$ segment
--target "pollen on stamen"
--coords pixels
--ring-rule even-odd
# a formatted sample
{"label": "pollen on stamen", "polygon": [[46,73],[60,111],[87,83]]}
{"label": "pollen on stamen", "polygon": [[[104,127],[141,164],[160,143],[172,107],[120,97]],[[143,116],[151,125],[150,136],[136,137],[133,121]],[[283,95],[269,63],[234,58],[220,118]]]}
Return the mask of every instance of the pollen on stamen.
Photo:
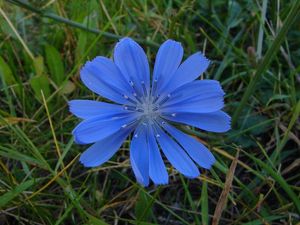
{"label": "pollen on stamen", "polygon": [[136,104],[136,101],[135,101],[130,98],[125,94],[121,95],[127,100],[132,103],[135,104]]}
{"label": "pollen on stamen", "polygon": [[143,90],[144,96],[147,96],[147,92],[145,82],[143,81],[141,81],[141,83]]}
{"label": "pollen on stamen", "polygon": [[124,106],[123,108],[126,110],[134,111],[138,111],[136,107],[134,106]]}
{"label": "pollen on stamen", "polygon": [[158,82],[157,78],[155,78],[153,84],[151,93],[154,94],[156,92],[157,86],[157,82]]}

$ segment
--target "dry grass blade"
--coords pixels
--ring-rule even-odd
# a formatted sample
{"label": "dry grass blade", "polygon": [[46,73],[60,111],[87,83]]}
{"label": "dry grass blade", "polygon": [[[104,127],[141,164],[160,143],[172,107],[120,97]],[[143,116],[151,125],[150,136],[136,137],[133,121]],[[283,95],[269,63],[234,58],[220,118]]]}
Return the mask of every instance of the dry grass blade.
{"label": "dry grass blade", "polygon": [[234,177],[234,173],[237,165],[239,153],[239,148],[237,152],[237,153],[231,164],[231,165],[227,174],[225,183],[224,188],[220,196],[216,206],[213,218],[212,225],[216,225],[219,224],[219,219],[220,221],[221,216],[226,204],[227,200],[228,194],[232,185],[232,182]]}
{"label": "dry grass blade", "polygon": [[32,198],[41,192],[45,189],[52,183],[60,176],[75,162],[79,156],[79,154],[75,156],[69,164],[64,167],[64,169],[63,169],[59,172],[48,182],[42,187],[27,198],[27,200],[31,199]]}
{"label": "dry grass blade", "polygon": [[300,166],[300,158],[299,158],[297,159],[296,159],[288,166],[281,172],[281,175],[284,175],[295,169]]}

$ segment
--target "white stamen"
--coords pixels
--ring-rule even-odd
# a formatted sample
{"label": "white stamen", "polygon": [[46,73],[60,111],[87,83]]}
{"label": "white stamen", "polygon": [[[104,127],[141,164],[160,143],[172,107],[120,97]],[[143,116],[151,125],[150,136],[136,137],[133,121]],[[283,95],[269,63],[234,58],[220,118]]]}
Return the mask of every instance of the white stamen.
{"label": "white stamen", "polygon": [[157,78],[156,78],[152,81],[154,81],[153,84],[151,92],[151,95],[155,94],[157,87]]}
{"label": "white stamen", "polygon": [[123,94],[122,96],[127,100],[132,103],[134,104],[138,103],[127,96],[128,95]]}
{"label": "white stamen", "polygon": [[167,101],[171,96],[171,94],[169,94],[161,100],[158,104],[161,105]]}
{"label": "white stamen", "polygon": [[143,80],[141,83],[143,90],[144,96],[147,96],[147,92],[145,83]]}

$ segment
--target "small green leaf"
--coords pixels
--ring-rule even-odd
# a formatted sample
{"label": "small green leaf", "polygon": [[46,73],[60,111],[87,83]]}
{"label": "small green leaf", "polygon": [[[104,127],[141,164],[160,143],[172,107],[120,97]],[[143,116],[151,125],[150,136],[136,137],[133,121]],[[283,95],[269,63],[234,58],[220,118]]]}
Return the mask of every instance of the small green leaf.
{"label": "small green leaf", "polygon": [[41,90],[42,90],[46,98],[50,96],[50,84],[48,79],[46,75],[38,75],[40,76],[36,76],[30,79],[30,84],[32,88],[34,91],[36,97],[40,100],[42,100]]}
{"label": "small green leaf", "polygon": [[64,94],[68,94],[72,93],[75,89],[76,88],[73,82],[69,81],[67,81],[64,85],[62,89],[61,90],[62,93]]}
{"label": "small green leaf", "polygon": [[60,54],[53,46],[47,45],[45,48],[46,60],[50,73],[50,74],[54,81],[57,85],[61,85],[64,80],[65,76],[64,75],[64,67],[62,59]]}
{"label": "small green leaf", "polygon": [[36,56],[34,60],[33,63],[34,61],[34,65],[35,71],[37,76],[44,74],[44,60],[42,56],[37,56],[37,58]]}
{"label": "small green leaf", "polygon": [[10,68],[8,65],[0,55],[0,75],[1,75],[3,79],[4,77],[5,82],[7,85],[11,85],[16,84],[16,81]]}
{"label": "small green leaf", "polygon": [[228,23],[228,28],[233,28],[237,26],[238,26],[238,24],[242,22],[242,19],[238,17],[241,13],[241,7],[239,3],[232,1],[229,2],[228,10],[229,8],[228,16],[227,25]]}
{"label": "small green leaf", "polygon": [[138,195],[138,199],[135,205],[135,213],[136,217],[139,222],[144,221],[148,221],[152,212],[151,205],[152,207],[153,202],[149,197],[149,196],[145,194],[145,192],[140,191]]}
{"label": "small green leaf", "polygon": [[[85,53],[87,48],[92,40],[94,40],[94,37],[88,32],[79,30],[78,32],[78,36],[77,45],[75,50],[75,54],[76,62],[80,62],[79,61]],[[98,26],[97,21],[98,21],[97,17],[97,13],[91,13],[91,14],[85,17],[84,18],[82,22],[85,26],[93,28]],[[93,3],[97,4],[97,0]],[[97,8],[96,5],[95,8]]]}
{"label": "small green leaf", "polygon": [[85,32],[80,32],[79,35],[76,48],[75,51],[76,62],[78,62],[82,55],[84,54],[86,47],[88,34]]}
{"label": "small green leaf", "polygon": [[[18,83],[15,78],[12,72],[12,71],[9,66],[0,55],[0,75],[4,81],[6,85],[10,86],[11,85],[17,85],[17,86],[13,88],[15,92],[19,95],[21,95],[21,88],[18,84]],[[1,82],[1,78],[0,80]]]}

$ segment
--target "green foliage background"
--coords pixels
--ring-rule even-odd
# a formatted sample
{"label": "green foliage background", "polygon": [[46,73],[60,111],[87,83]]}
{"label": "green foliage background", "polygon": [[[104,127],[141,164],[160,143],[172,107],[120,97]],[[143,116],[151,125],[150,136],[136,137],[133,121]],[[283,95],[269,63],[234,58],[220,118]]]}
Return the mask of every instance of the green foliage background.
{"label": "green foliage background", "polygon": [[[300,0],[277,1],[259,0],[255,1],[199,0],[90,0],[86,1],[56,0],[29,1],[1,0],[0,5],[0,224],[139,224],[143,225],[160,224],[211,224],[219,217],[219,224],[296,224],[300,219],[300,158],[299,121],[300,103],[299,99],[300,67]],[[202,51],[212,62],[207,72],[201,76],[205,79],[218,79],[225,90],[226,111],[233,117],[233,130],[224,134],[213,134],[183,126],[182,129],[199,139],[209,147],[218,160],[210,171],[202,170],[201,176],[193,180],[185,179],[167,163],[171,182],[164,186],[143,188],[135,182],[128,158],[128,142],[124,143],[121,150],[107,163],[100,167],[92,169],[84,168],[78,161],[79,154],[87,147],[74,144],[71,132],[78,120],[68,112],[67,101],[71,99],[100,99],[83,86],[79,78],[79,70],[84,63],[98,55],[111,57],[113,48],[118,39],[124,36],[135,38],[144,48],[152,65],[159,45],[169,38],[182,42],[185,50],[185,57],[197,51]],[[219,199],[223,190],[223,210],[215,211],[222,203]],[[229,167],[237,161],[237,168]],[[232,185],[228,180],[233,176]]]}

